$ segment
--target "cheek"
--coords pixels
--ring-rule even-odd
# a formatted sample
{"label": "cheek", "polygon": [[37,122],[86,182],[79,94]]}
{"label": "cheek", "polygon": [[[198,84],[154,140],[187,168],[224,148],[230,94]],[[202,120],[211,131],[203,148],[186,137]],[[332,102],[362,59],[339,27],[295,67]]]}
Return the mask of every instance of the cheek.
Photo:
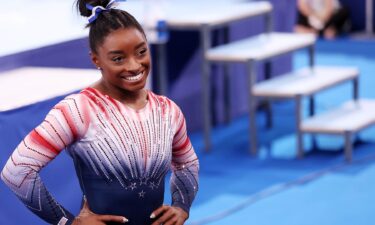
{"label": "cheek", "polygon": [[149,52],[142,60],[142,62],[144,65],[151,66],[151,56]]}
{"label": "cheek", "polygon": [[106,79],[116,79],[117,75],[120,74],[121,74],[121,68],[119,67],[106,67],[108,68],[103,68],[102,74],[104,74],[102,75],[108,78]]}
{"label": "cheek", "polygon": [[108,65],[106,68],[107,72],[112,74],[117,73],[121,71],[123,67],[119,66],[112,65]]}

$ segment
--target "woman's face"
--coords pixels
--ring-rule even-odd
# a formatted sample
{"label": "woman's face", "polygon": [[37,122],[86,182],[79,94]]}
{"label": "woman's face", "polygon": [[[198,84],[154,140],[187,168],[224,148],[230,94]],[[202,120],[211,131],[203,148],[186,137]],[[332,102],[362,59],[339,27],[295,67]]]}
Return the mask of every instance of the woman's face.
{"label": "woman's face", "polygon": [[97,50],[97,54],[92,53],[92,59],[95,65],[101,68],[102,72],[103,80],[108,88],[114,87],[122,89],[123,91],[134,92],[138,91],[144,88],[146,80],[151,68],[150,52],[144,35],[136,28],[128,28],[124,29],[119,29],[112,32],[105,38],[102,45],[98,46]]}

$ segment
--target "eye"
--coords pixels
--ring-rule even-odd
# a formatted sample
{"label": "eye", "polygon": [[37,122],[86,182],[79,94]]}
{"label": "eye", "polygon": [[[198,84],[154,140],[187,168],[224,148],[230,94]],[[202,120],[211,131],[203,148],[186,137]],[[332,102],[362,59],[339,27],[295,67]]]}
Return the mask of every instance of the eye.
{"label": "eye", "polygon": [[147,52],[147,48],[144,48],[138,51],[138,55],[141,56],[145,55]]}
{"label": "eye", "polygon": [[115,56],[117,57],[113,57],[112,60],[112,61],[116,63],[120,63],[124,61],[124,57],[120,56]]}

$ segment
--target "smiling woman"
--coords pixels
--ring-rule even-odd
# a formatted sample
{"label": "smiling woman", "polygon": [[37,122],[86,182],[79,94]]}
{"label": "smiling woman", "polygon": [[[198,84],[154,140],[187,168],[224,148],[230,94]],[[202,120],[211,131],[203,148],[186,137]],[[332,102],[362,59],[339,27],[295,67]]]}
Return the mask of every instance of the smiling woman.
{"label": "smiling woman", "polygon": [[[90,31],[89,38],[91,51],[90,55],[93,63],[102,73],[101,79],[77,94],[70,95],[53,107],[43,122],[27,135],[10,157],[1,174],[1,178],[17,195],[22,202],[32,211],[47,222],[53,224],[96,225],[126,223],[135,225],[158,224],[172,224],[181,225],[187,220],[190,207],[198,190],[198,160],[187,134],[185,119],[179,107],[171,100],[163,96],[159,96],[144,88],[151,67],[150,54],[144,31],[137,21],[129,13],[114,8],[115,0],[78,0],[77,5],[82,16],[88,17]],[[77,174],[83,194],[83,206],[79,215],[75,216],[55,201],[44,185],[39,175],[40,170],[58,155],[65,148],[74,161]],[[172,168],[171,184],[172,205],[163,205],[165,174]]]}
{"label": "smiling woman", "polygon": [[151,68],[150,55],[145,36],[142,32],[135,28],[128,28],[124,29],[120,29],[112,32],[106,37],[101,46],[91,53],[91,57],[94,64],[102,71],[103,79],[95,85],[96,88],[104,93],[108,93],[127,104],[137,108],[142,107],[142,103],[145,102],[146,98],[144,87]]}

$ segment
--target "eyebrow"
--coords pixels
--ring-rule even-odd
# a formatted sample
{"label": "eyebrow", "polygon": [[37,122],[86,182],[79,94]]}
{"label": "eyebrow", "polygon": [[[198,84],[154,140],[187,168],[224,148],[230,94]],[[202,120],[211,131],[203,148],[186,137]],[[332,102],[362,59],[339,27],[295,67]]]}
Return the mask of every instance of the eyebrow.
{"label": "eyebrow", "polygon": [[[123,54],[123,51],[121,50],[112,50],[114,51],[110,51],[109,50],[108,55],[115,54]],[[144,45],[146,45],[146,43],[145,42],[141,42],[141,43],[135,46],[135,49],[137,49]]]}
{"label": "eyebrow", "polygon": [[136,45],[135,49],[137,49],[142,46],[147,44],[144,42],[139,43],[141,44]]}
{"label": "eyebrow", "polygon": [[124,52],[120,50],[115,50],[113,51],[108,52],[108,55],[115,54],[121,54]]}

